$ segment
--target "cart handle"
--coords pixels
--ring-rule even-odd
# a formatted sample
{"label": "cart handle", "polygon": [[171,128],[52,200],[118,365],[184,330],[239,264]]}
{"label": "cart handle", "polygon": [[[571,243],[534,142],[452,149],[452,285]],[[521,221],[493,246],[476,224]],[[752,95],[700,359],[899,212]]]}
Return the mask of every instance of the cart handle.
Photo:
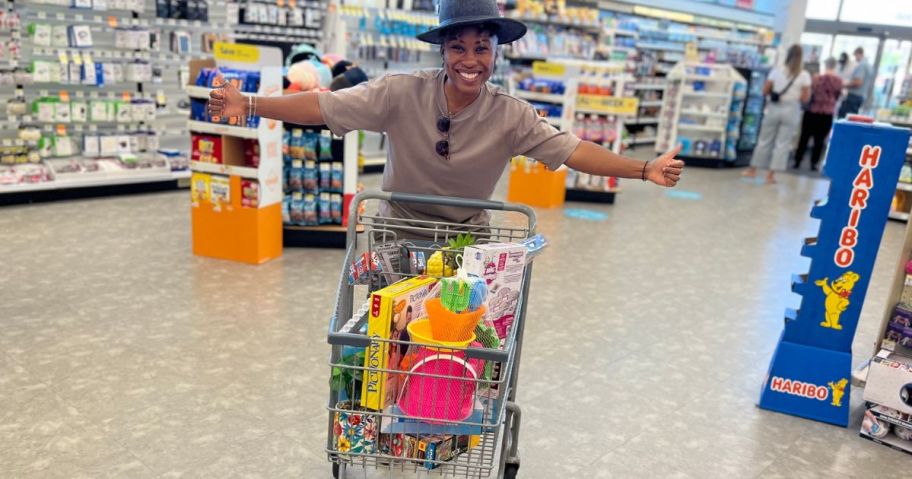
{"label": "cart handle", "polygon": [[359,205],[366,200],[382,200],[394,202],[415,203],[466,208],[515,212],[525,215],[528,219],[528,228],[530,236],[536,230],[537,222],[535,211],[531,207],[522,204],[467,198],[408,193],[372,191],[363,191],[355,196],[350,205],[348,228],[348,243],[351,244],[354,239],[357,223],[358,211]]}

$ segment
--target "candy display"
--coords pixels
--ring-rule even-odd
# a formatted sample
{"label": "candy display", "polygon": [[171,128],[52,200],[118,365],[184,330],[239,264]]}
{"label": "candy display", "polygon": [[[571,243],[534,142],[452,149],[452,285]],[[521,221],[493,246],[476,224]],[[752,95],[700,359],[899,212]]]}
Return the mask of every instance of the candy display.
{"label": "candy display", "polygon": [[[341,161],[334,161],[332,144],[333,140],[328,131],[322,134],[297,128],[285,132],[283,145],[285,202],[289,213],[286,224],[312,226],[342,223],[342,201],[344,166]],[[301,192],[302,199],[296,201],[294,195]]]}

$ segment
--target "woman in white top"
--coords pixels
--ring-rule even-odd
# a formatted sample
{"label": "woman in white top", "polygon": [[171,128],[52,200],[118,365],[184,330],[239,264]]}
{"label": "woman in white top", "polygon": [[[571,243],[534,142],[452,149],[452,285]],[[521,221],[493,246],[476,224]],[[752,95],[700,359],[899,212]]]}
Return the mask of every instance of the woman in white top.
{"label": "woman in white top", "polygon": [[775,184],[775,171],[784,171],[788,163],[788,157],[795,144],[796,133],[800,130],[801,116],[801,105],[809,100],[810,94],[811,78],[808,72],[802,69],[802,48],[798,45],[792,45],[788,51],[784,67],[777,67],[772,70],[764,86],[764,93],[767,97],[767,105],[761,126],[759,142],[754,151],[750,167],[743,175],[747,177],[755,177],[758,169],[769,169],[766,180],[768,184]]}

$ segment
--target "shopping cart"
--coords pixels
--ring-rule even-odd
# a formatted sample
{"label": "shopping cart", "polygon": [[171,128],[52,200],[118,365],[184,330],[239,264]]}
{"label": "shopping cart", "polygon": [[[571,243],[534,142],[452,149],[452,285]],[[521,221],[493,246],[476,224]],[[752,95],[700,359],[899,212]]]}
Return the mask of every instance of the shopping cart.
{"label": "shopping cart", "polygon": [[[406,340],[369,337],[366,333],[370,294],[382,286],[417,274],[405,263],[401,273],[378,272],[370,274],[367,285],[351,286],[349,280],[349,267],[358,257],[400,243],[404,251],[425,253],[427,258],[439,250],[449,258],[462,252],[447,248],[448,241],[462,233],[472,233],[477,243],[520,242],[535,234],[536,220],[534,211],[527,206],[490,201],[396,193],[363,192],[352,201],[347,237],[348,248],[341,275],[335,311],[331,319],[328,340],[332,346],[329,412],[326,451],[335,478],[345,477],[346,469],[355,467],[376,471],[382,477],[400,477],[401,473],[466,478],[516,478],[520,463],[517,452],[522,412],[515,399],[525,314],[531,275],[531,263],[526,265],[522,286],[515,296],[516,306],[515,318],[499,348],[486,348],[475,342],[470,347],[430,345],[413,337]],[[476,226],[433,221],[403,220],[358,211],[375,211],[371,202],[386,201],[483,209],[494,212],[496,226]],[[362,408],[357,397],[362,390],[364,375],[367,370],[374,374],[388,375],[400,384],[398,401],[380,410]],[[429,358],[450,366],[436,369],[410,365],[400,368],[391,365],[381,368],[372,363],[366,368],[362,355],[372,347],[397,348],[424,357],[423,365]],[[438,407],[404,414],[399,406],[405,393],[411,395],[412,404],[431,401]],[[437,386],[421,390],[416,384]]]}

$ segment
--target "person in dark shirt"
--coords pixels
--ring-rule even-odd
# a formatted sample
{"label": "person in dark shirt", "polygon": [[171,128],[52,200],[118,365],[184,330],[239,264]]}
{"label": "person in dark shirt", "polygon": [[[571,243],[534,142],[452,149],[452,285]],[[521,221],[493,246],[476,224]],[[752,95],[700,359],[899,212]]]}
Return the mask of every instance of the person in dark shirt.
{"label": "person in dark shirt", "polygon": [[832,126],[835,108],[843,87],[843,81],[835,70],[837,63],[836,59],[831,57],[825,61],[825,72],[813,80],[811,89],[812,95],[808,107],[804,113],[799,141],[795,156],[794,168],[799,168],[803,160],[809,142],[813,137],[813,147],[811,153],[811,170],[816,170],[821,157],[826,139]]}

